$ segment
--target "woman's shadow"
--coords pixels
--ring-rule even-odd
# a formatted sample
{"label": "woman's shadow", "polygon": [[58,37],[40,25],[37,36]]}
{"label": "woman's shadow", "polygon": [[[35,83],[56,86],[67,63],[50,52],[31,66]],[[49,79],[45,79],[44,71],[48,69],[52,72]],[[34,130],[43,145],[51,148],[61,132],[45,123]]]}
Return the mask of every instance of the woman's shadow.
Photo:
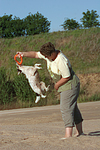
{"label": "woman's shadow", "polygon": [[90,136],[100,136],[100,131],[94,131],[96,132],[91,132],[87,134]]}

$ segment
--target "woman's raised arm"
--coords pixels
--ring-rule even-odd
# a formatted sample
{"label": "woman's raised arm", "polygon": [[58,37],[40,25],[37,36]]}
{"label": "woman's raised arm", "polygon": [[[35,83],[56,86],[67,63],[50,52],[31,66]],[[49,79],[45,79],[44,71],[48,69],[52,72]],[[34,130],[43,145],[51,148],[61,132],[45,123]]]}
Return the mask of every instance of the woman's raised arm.
{"label": "woman's raised arm", "polygon": [[28,52],[17,52],[19,58],[21,54],[22,58],[23,57],[35,58],[39,58],[37,53],[39,53],[34,51],[30,51]]}

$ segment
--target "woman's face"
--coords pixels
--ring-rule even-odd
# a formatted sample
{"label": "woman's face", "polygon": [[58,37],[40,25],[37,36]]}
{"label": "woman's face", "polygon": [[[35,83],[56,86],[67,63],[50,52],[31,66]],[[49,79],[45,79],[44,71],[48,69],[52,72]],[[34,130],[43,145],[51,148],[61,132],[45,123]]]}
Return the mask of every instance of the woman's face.
{"label": "woman's face", "polygon": [[54,61],[56,57],[56,53],[54,52],[50,54],[52,55],[50,56],[45,56],[46,59],[47,57],[50,61]]}

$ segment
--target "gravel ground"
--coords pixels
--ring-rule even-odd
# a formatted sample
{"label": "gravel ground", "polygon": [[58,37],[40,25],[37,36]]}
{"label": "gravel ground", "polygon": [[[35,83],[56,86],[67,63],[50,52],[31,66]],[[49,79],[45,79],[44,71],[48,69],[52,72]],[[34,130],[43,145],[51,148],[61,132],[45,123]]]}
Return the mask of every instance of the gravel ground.
{"label": "gravel ground", "polygon": [[[0,150],[52,150],[50,149],[57,150],[100,150],[100,101],[96,102],[80,103],[79,106],[80,109],[84,119],[83,124],[84,133],[87,135],[83,136],[77,137],[72,137],[65,140],[61,140],[60,138],[64,137],[65,130],[60,111],[60,105],[39,107],[8,110],[0,111]],[[73,133],[74,131],[75,133],[75,127],[74,129]]]}

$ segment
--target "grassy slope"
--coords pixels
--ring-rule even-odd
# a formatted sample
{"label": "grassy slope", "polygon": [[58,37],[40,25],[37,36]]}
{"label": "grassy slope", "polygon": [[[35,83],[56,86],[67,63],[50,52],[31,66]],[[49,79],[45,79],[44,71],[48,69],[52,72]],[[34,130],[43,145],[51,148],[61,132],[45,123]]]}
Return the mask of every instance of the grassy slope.
{"label": "grassy slope", "polygon": [[[92,28],[90,29],[86,29],[70,31],[61,31],[50,33],[41,34],[33,36],[26,37],[22,37],[10,39],[0,39],[0,66],[4,66],[7,68],[7,72],[10,73],[11,77],[13,77],[16,68],[15,67],[15,62],[13,59],[13,58],[17,51],[37,51],[40,49],[41,45],[49,41],[53,43],[55,45],[56,49],[58,49],[62,50],[64,54],[68,57],[76,73],[82,73],[99,72],[100,70],[100,45],[100,28]],[[23,64],[28,65],[32,65],[33,63],[33,61],[37,62],[41,62],[42,61],[33,59],[25,58],[24,58],[24,60]]]}
{"label": "grassy slope", "polygon": [[[45,43],[49,41],[53,43],[55,45],[56,49],[62,50],[62,51],[69,59],[72,65],[73,69],[76,73],[77,74],[82,73],[80,74],[86,73],[84,74],[91,73],[96,73],[100,72],[100,28],[92,28],[90,29],[86,29],[70,31],[61,31],[50,33],[41,34],[33,36],[24,37],[20,37],[11,39],[0,39],[0,67],[5,67],[7,71],[7,75],[12,79],[17,75],[16,64],[13,58],[17,51],[39,51],[40,47]],[[42,63],[43,70],[39,70],[41,78],[44,81],[48,84],[51,82],[47,80],[51,79],[50,78],[48,73],[46,69],[46,64],[43,60],[28,58],[24,58],[23,61],[23,65],[32,65],[35,63]],[[53,89],[51,86],[51,90],[48,96],[49,101],[50,100],[53,99],[53,93],[52,89]],[[52,100],[49,104],[53,104]]]}

